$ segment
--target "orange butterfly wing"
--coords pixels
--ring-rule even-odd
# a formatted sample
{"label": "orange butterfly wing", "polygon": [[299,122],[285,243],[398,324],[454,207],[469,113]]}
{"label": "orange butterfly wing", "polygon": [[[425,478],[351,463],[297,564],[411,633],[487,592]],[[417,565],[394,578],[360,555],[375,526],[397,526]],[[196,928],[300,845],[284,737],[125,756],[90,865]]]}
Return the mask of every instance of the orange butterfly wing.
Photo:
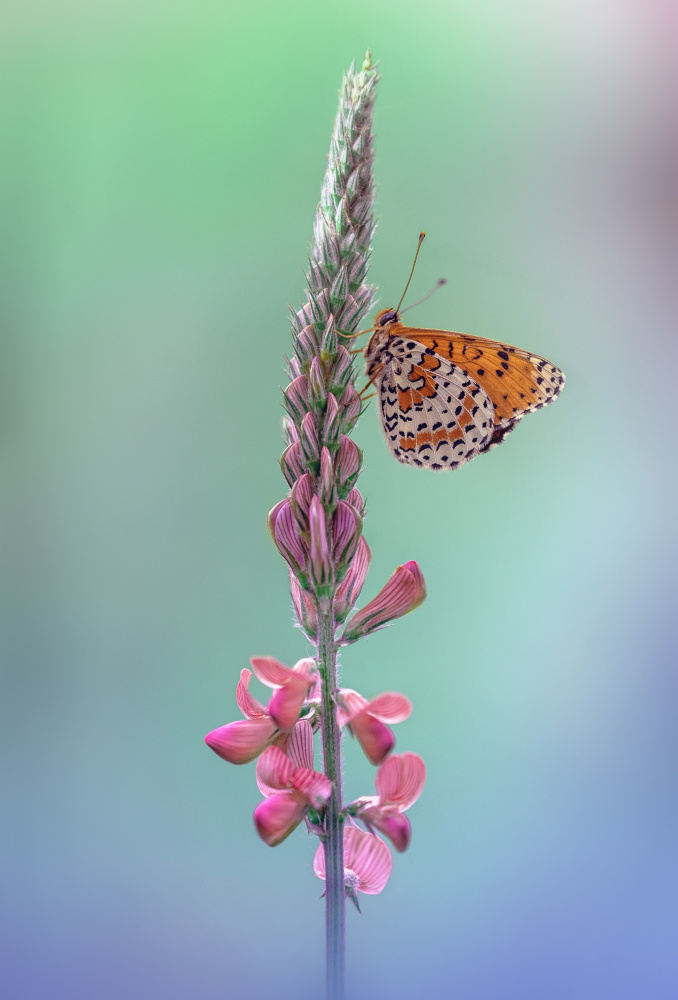
{"label": "orange butterfly wing", "polygon": [[563,372],[544,358],[518,348],[496,341],[455,332],[407,327],[400,323],[389,324],[389,333],[416,341],[464,370],[488,394],[495,408],[495,420],[498,427],[508,426],[525,414],[549,404],[558,396],[565,381]]}

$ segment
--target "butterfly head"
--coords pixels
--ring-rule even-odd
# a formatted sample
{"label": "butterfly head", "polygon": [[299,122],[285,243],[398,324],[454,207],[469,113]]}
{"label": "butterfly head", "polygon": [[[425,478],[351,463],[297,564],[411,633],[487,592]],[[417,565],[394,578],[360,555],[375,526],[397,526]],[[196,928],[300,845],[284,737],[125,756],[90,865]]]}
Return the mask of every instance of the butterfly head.
{"label": "butterfly head", "polygon": [[391,308],[380,311],[375,318],[373,331],[368,344],[363,351],[363,356],[367,359],[368,363],[385,347],[394,331],[394,327],[400,323],[400,318],[396,309]]}

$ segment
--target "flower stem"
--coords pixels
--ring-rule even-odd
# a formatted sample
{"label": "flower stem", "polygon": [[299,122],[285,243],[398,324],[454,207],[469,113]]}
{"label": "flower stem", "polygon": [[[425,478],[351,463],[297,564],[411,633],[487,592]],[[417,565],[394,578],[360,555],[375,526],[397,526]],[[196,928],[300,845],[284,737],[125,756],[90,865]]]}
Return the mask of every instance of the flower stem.
{"label": "flower stem", "polygon": [[322,680],[322,734],[324,773],[333,785],[332,795],[327,804],[325,816],[326,914],[326,968],[327,1000],[344,1000],[345,960],[345,899],[343,845],[341,749],[341,729],[337,722],[334,696],[337,688],[337,660],[335,642],[335,624],[331,601],[328,608],[319,610],[318,623],[318,662]]}

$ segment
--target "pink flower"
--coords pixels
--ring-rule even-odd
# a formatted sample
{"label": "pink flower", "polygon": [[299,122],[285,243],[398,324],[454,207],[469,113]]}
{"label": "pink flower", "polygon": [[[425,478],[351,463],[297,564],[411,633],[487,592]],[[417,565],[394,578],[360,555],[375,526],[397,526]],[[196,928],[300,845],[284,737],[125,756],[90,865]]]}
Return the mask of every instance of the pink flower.
{"label": "pink flower", "polygon": [[205,741],[219,756],[231,763],[242,764],[254,759],[281,734],[289,732],[297,721],[306,696],[315,683],[315,677],[311,672],[315,667],[315,661],[309,658],[298,661],[294,668],[288,668],[271,657],[252,657],[251,662],[255,674],[261,682],[276,690],[265,709],[249,692],[249,685],[253,672],[246,668],[242,670],[236,693],[237,703],[246,718],[218,728],[207,734]]}
{"label": "pink flower", "polygon": [[410,561],[397,568],[377,596],[350,619],[339,644],[348,644],[387,625],[392,621],[412,611],[422,603],[426,596],[426,588],[424,578],[416,561]]}
{"label": "pink flower", "polygon": [[288,740],[285,754],[278,746],[272,746],[265,750],[257,764],[257,783],[266,800],[258,805],[254,813],[254,821],[260,837],[270,846],[277,846],[294,830],[311,808],[320,809],[331,795],[332,785],[326,777],[312,769],[312,726],[307,720],[299,720]]}
{"label": "pink flower", "polygon": [[412,707],[410,701],[401,694],[393,692],[383,693],[369,702],[357,692],[351,689],[339,689],[338,694],[338,703],[337,716],[340,726],[346,725],[358,741],[370,762],[375,765],[381,764],[396,744],[394,735],[385,723],[395,723],[403,721],[411,714]]}
{"label": "pink flower", "polygon": [[409,845],[411,837],[411,828],[408,818],[402,814],[418,799],[425,784],[426,772],[424,761],[416,754],[410,753],[392,754],[380,767],[375,778],[375,786],[379,795],[372,797],[365,797],[348,807],[351,814],[362,820],[370,830],[373,826],[390,839],[396,849],[400,852],[404,851]]}
{"label": "pink flower", "polygon": [[[377,836],[360,830],[353,826],[345,826],[344,831],[344,868],[346,893],[357,905],[356,890],[369,894],[379,894],[384,888],[392,870],[392,857],[387,845]],[[324,846],[321,842],[316,852],[313,865],[315,875],[324,880],[326,875]]]}

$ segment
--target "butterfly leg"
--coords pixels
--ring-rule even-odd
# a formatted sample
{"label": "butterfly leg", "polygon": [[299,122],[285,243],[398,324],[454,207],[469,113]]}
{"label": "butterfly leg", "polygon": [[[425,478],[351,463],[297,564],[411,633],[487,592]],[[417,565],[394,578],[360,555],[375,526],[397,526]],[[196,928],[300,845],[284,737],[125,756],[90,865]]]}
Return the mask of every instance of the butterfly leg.
{"label": "butterfly leg", "polygon": [[381,373],[384,367],[382,363],[372,375],[369,380],[363,388],[358,394],[361,399],[363,398],[363,394],[368,390]]}

